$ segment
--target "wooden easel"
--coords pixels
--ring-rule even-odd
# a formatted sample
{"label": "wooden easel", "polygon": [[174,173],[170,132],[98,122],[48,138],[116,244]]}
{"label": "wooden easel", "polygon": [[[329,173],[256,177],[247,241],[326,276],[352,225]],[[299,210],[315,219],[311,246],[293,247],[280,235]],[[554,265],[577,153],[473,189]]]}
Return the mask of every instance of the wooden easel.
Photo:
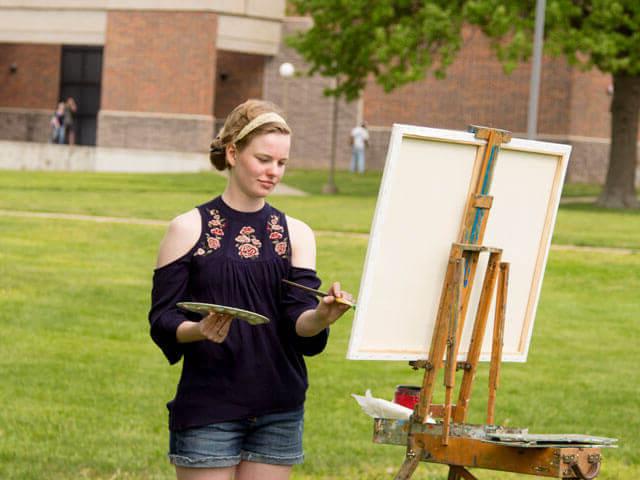
{"label": "wooden easel", "polygon": [[[501,262],[502,252],[501,248],[481,246],[493,199],[489,194],[493,174],[501,144],[511,141],[511,133],[503,130],[473,126],[469,129],[480,139],[486,140],[476,186],[466,205],[460,237],[451,249],[430,349],[427,359],[410,362],[414,369],[425,368],[419,401],[409,422],[376,419],[374,442],[407,445],[406,459],[394,479],[407,480],[412,476],[421,460],[449,465],[449,480],[478,480],[466,467],[484,468],[549,477],[586,480],[597,477],[600,466],[600,446],[610,446],[614,439],[580,436],[546,436],[543,443],[536,444],[540,436],[529,436],[526,430],[497,427],[493,425],[496,393],[499,384],[509,271],[509,264]],[[489,394],[486,425],[476,426],[466,424],[473,383],[479,360],[490,307],[497,284],[497,291],[489,381]],[[481,252],[489,255],[466,362],[456,362],[478,261]],[[444,367],[445,402],[441,405],[433,405],[432,399],[438,372]],[[457,369],[464,371],[456,405],[451,402]],[[443,420],[435,425],[426,423],[429,416]]]}

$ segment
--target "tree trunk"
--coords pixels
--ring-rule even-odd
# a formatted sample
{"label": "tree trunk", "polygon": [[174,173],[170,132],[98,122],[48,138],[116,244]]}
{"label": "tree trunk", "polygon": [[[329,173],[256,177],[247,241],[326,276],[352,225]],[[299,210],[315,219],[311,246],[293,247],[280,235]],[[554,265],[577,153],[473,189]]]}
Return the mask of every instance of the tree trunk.
{"label": "tree trunk", "polygon": [[598,205],[610,208],[637,208],[639,204],[636,196],[635,182],[637,159],[638,125],[640,110],[640,76],[628,76],[617,74],[614,78],[614,89],[611,107],[611,143],[608,168],[605,187],[597,202]]}

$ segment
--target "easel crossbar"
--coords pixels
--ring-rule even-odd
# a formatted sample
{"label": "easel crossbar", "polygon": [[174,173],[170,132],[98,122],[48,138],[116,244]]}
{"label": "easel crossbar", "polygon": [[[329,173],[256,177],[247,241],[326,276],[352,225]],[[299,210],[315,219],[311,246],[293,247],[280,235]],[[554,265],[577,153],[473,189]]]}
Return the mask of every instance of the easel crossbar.
{"label": "easel crossbar", "polygon": [[[585,472],[586,478],[595,478],[589,475],[598,471],[601,460],[600,446],[587,443],[566,445],[539,446],[505,445],[490,439],[496,436],[526,436],[526,429],[460,424],[453,423],[451,427],[448,445],[441,445],[442,424],[413,425],[411,436],[412,445],[404,465],[403,476],[397,475],[396,479],[408,480],[420,461],[449,465],[451,469],[461,473],[460,468],[474,468],[496,470],[546,477],[569,479],[583,478],[576,475],[576,471]],[[408,422],[399,420],[376,419],[374,425],[374,442],[384,444],[403,445],[407,444],[407,430]],[[409,472],[409,465],[413,470]]]}
{"label": "easel crossbar", "polygon": [[455,243],[453,245],[454,248],[457,248],[464,252],[475,252],[479,253],[483,252],[494,253],[502,253],[503,250],[501,248],[484,246],[475,244]]}

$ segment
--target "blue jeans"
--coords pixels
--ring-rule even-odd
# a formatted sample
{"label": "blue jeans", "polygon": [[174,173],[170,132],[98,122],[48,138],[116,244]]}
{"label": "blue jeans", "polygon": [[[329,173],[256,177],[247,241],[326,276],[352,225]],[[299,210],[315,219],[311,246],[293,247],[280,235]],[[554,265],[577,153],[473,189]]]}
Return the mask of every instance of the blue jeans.
{"label": "blue jeans", "polygon": [[352,151],[351,165],[350,170],[353,172],[364,173],[365,167],[365,151],[366,150],[354,147],[353,146]]}
{"label": "blue jeans", "polygon": [[54,127],[52,137],[52,143],[60,144],[64,144],[65,142],[65,129],[64,125],[59,127]]}
{"label": "blue jeans", "polygon": [[300,408],[292,411],[270,414],[233,421],[212,424],[180,431],[170,432],[170,444],[169,459],[173,465],[196,468],[214,468],[236,466],[243,460],[276,465],[290,465],[303,463],[302,437],[304,408]]}

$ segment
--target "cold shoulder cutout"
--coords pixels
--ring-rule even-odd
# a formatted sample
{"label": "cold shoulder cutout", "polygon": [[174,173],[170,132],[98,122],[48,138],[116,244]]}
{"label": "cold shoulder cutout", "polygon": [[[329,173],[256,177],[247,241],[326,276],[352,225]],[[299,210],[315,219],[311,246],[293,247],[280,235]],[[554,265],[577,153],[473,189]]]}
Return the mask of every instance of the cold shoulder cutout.
{"label": "cold shoulder cutout", "polygon": [[166,234],[161,243],[157,261],[156,268],[160,268],[174,262],[187,254],[195,245],[201,233],[201,221],[198,209],[195,208],[187,212],[174,218],[170,223]]}
{"label": "cold shoulder cutout", "polygon": [[291,241],[292,255],[292,266],[311,269],[315,270],[316,266],[316,250],[315,235],[312,229],[305,223],[292,217],[287,216]]}

